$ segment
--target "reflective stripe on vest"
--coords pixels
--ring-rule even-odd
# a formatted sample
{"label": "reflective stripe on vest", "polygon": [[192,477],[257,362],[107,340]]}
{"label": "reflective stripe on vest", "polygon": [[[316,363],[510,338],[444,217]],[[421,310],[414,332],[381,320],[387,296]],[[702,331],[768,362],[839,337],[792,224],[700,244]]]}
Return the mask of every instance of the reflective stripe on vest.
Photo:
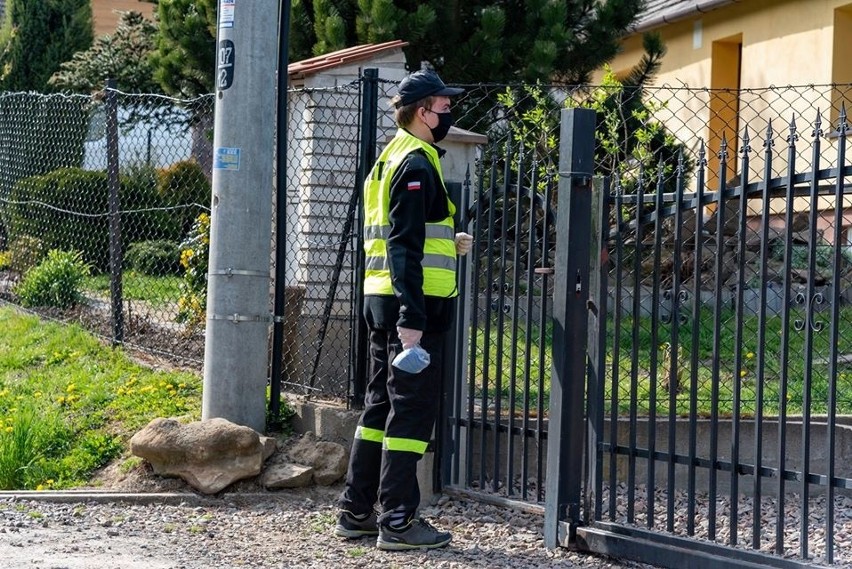
{"label": "reflective stripe on vest", "polygon": [[[398,167],[411,152],[421,150],[438,173],[439,179],[443,182],[441,166],[436,148],[399,128],[396,135],[382,152],[365,182],[364,195],[364,247],[366,259],[364,286],[364,294],[394,296],[387,258],[387,240],[390,229],[388,218],[391,180]],[[443,187],[447,201],[449,216],[441,222],[426,223],[422,262],[423,276],[423,295],[447,298],[456,296],[456,254],[454,241],[455,229],[453,216],[456,210]]]}

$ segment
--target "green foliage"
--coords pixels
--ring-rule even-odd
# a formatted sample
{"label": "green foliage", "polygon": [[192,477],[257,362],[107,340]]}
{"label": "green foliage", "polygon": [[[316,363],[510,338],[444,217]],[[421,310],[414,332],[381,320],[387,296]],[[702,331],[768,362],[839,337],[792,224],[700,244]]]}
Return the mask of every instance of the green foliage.
{"label": "green foliage", "polygon": [[11,308],[0,308],[0,408],[0,489],[59,489],[83,485],[96,469],[127,452],[130,437],[154,418],[161,416],[182,416],[192,419],[200,419],[201,379],[195,374],[156,372],[133,363],[120,351],[103,346],[93,337],[77,326],[58,325],[20,314]]}
{"label": "green foliage", "polygon": [[91,46],[93,38],[91,3],[87,0],[41,0],[37,2],[22,0],[12,0],[6,5],[7,14],[6,19],[11,23],[11,32],[6,43],[0,46],[0,90],[13,91],[47,91],[49,78],[59,69],[60,64],[70,59],[75,52],[87,49]]}
{"label": "green foliage", "polygon": [[[180,295],[180,286],[182,282],[182,278],[178,276],[150,276],[134,270],[123,271],[122,278],[122,299],[143,301],[153,307],[167,306],[171,308],[177,301]],[[106,296],[110,294],[111,275],[107,274],[99,274],[91,276],[85,280],[83,288]]]}
{"label": "green foliage", "polygon": [[207,280],[209,253],[210,217],[205,213],[201,213],[191,228],[189,236],[181,245],[180,263],[184,270],[184,278],[181,284],[181,295],[178,301],[178,321],[193,324],[203,323],[206,314]]}
{"label": "green foliage", "polygon": [[8,268],[21,276],[41,262],[45,254],[45,250],[43,242],[39,239],[30,235],[22,235],[11,241],[8,253]]}
{"label": "green foliage", "polygon": [[[422,2],[394,2],[390,0],[293,0],[291,12],[290,59],[297,60],[364,43],[376,43],[398,39],[410,42],[405,51],[409,68],[418,69],[424,61],[432,63],[446,81],[461,83],[479,82],[548,81],[556,80],[576,84],[587,82],[591,73],[617,54],[620,40],[643,6],[645,0],[608,0],[602,3],[583,0],[539,0],[512,3],[488,1],[452,2],[433,0]],[[167,93],[180,96],[193,96],[212,91],[215,65],[216,0],[160,0],[158,6],[160,37],[154,58],[155,76]]]}
{"label": "green foliage", "polygon": [[49,250],[46,259],[25,274],[23,280],[16,286],[15,291],[24,307],[49,307],[66,308],[76,305],[82,300],[81,289],[81,284],[90,271],[89,266],[84,263],[79,252],[68,252],[56,250]]}
{"label": "green foliage", "polygon": [[157,25],[144,17],[138,11],[121,12],[118,26],[114,34],[98,37],[89,49],[75,53],[71,59],[61,64],[60,69],[50,78],[49,85],[58,90],[87,94],[103,90],[105,77],[117,79],[118,88],[127,92],[143,93],[160,92],[159,85],[154,79],[152,62],[150,58],[157,35]]}
{"label": "green foliage", "polygon": [[180,251],[177,243],[166,240],[150,240],[132,243],[127,249],[124,259],[128,267],[143,274],[153,276],[162,276],[176,274],[180,271],[179,257]]}
{"label": "green foliage", "polygon": [[37,484],[48,479],[43,463],[48,455],[56,448],[58,442],[62,441],[61,421],[55,412],[45,413],[44,409],[39,408],[31,401],[21,401],[14,407],[7,407],[5,420],[0,421],[0,490],[10,490],[28,488],[35,488]]}
{"label": "green foliage", "polygon": [[589,74],[616,55],[620,40],[643,6],[644,0],[609,0],[605,2],[590,2],[586,0],[533,0],[526,2],[471,1],[450,3],[433,0],[422,2],[394,2],[390,0],[316,0],[312,3],[301,1],[294,3],[293,22],[313,33],[302,32],[291,55],[297,58],[320,54],[361,43],[375,43],[403,38],[409,43],[406,52],[409,68],[418,69],[423,61],[430,62],[447,81],[462,83],[476,82],[549,81],[556,80],[576,84],[587,82]]}
{"label": "green foliage", "polygon": [[[107,173],[99,171],[89,171],[76,168],[63,168],[45,174],[20,180],[12,190],[6,216],[10,239],[38,235],[46,249],[80,250],[85,260],[101,272],[109,269],[109,249],[108,188]],[[122,215],[122,234],[124,242],[164,239],[177,242],[182,236],[182,218],[167,210],[154,209],[167,206],[159,192],[160,183],[157,171],[149,167],[135,167],[127,170],[120,178],[119,197],[122,211],[129,212]]]}
{"label": "green foliage", "polygon": [[58,168],[81,166],[84,158],[84,144],[89,122],[90,101],[88,97],[56,95],[45,96],[34,92],[9,93],[0,98],[0,131],[8,142],[0,146],[0,171],[4,172],[0,185],[0,197],[7,197],[13,185],[20,179],[49,172]]}
{"label": "green foliage", "polygon": [[159,33],[151,62],[154,68],[154,78],[167,94],[183,98],[191,98],[212,92],[216,57],[215,49],[218,0],[162,0],[158,2],[157,17],[159,24]]}
{"label": "green foliage", "polygon": [[[194,160],[187,160],[178,162],[163,170],[159,176],[158,192],[163,203],[173,206],[189,204],[210,205],[212,191],[211,184],[200,165]],[[186,235],[195,220],[192,209],[184,209],[171,214],[179,220],[179,229],[180,235]]]}

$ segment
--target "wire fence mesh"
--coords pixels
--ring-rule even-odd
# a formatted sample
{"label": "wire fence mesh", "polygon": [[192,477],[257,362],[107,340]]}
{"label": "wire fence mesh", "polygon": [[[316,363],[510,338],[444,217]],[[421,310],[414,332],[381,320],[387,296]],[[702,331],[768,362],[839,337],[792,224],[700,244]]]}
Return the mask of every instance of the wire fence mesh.
{"label": "wire fence mesh", "polygon": [[[819,169],[836,163],[837,127],[848,85],[776,87],[738,91],[663,87],[502,85],[470,84],[455,103],[456,125],[488,137],[471,166],[470,197],[486,220],[491,207],[495,216],[477,237],[480,257],[496,256],[498,266],[481,265],[475,295],[490,290],[509,300],[511,314],[503,313],[503,349],[518,348],[507,370],[538,353],[538,348],[512,338],[526,338],[526,330],[505,326],[526,306],[527,294],[549,294],[542,270],[552,266],[554,242],[553,214],[558,208],[557,175],[560,109],[567,105],[589,106],[597,111],[596,173],[613,176],[621,194],[634,194],[640,185],[672,192],[680,171],[690,192],[696,190],[698,163],[726,150],[728,185],[786,176],[792,155],[795,168],[813,163],[812,130],[820,130]],[[4,298],[56,317],[80,321],[106,338],[113,338],[110,316],[111,273],[110,269],[108,104],[105,97],[4,93],[0,97],[0,286]],[[116,93],[118,193],[120,200],[122,304],[125,318],[124,343],[197,365],[203,359],[204,329],[214,96],[182,101],[160,96]],[[285,233],[286,293],[283,381],[286,389],[343,399],[350,388],[354,314],[358,148],[361,135],[361,81],[326,89],[290,90],[286,170],[288,215],[277,230]],[[52,249],[79,256],[84,274],[79,283],[80,302],[50,301],[21,294],[28,274],[44,263]],[[388,102],[396,92],[396,84],[380,80],[376,143],[380,149],[396,130]],[[771,203],[772,236],[784,236],[784,215],[792,206],[797,233],[811,204],[799,196],[791,205],[777,196]],[[817,250],[827,255],[833,245],[832,205],[821,197]],[[708,159],[704,182],[708,191],[719,187],[719,160]],[[777,247],[771,246],[770,260],[773,288],[782,270]],[[479,301],[480,323],[506,307]],[[755,201],[748,228],[757,232],[761,211]],[[549,391],[549,364],[542,364],[541,391]],[[794,255],[802,257],[807,238],[794,239]],[[53,272],[74,271],[60,259]],[[844,213],[839,239],[849,240]],[[770,152],[761,152],[764,140],[775,142]],[[521,244],[517,265],[514,261],[514,243]],[[481,358],[491,347],[474,346]],[[628,203],[623,213],[627,219],[635,212]],[[742,150],[750,145],[747,170]],[[505,264],[501,252],[504,245],[510,254]],[[795,123],[797,136],[786,142]],[[533,283],[525,275],[534,268]]]}

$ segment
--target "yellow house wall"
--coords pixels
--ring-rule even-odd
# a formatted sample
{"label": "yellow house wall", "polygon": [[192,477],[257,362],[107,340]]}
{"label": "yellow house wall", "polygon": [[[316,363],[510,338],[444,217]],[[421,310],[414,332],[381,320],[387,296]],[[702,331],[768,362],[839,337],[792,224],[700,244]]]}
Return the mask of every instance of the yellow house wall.
{"label": "yellow house wall", "polygon": [[[752,148],[748,176],[752,182],[762,177],[765,163],[761,144],[771,117],[775,143],[772,177],[786,176],[788,122],[795,118],[799,139],[795,142],[797,172],[810,170],[813,123],[820,111],[823,131],[829,132],[837,116],[838,96],[828,87],[815,90],[785,91],[786,86],[828,85],[838,80],[838,72],[833,62],[852,57],[852,40],[835,42],[834,26],[835,9],[852,5],[852,0],[746,0],[657,28],[668,50],[654,84],[662,90],[650,92],[654,98],[670,103],[658,117],[675,136],[695,152],[703,139],[708,148],[708,189],[715,189],[718,184],[718,153],[721,127],[730,139],[736,125],[738,136],[742,137],[744,125],[748,125]],[[736,88],[718,67],[720,43],[733,40],[742,43],[739,84],[741,89],[738,124],[732,125],[734,118],[727,116],[722,119],[711,111],[714,97],[732,97],[719,92],[678,91],[676,87],[705,88]],[[611,62],[612,69],[619,75],[634,67],[643,54],[641,33],[624,40],[622,53]],[[736,141],[729,146],[728,178],[741,173]],[[821,168],[830,167],[836,139],[823,140]],[[796,199],[793,208],[798,211],[809,209],[808,199]],[[783,212],[785,205],[777,201],[770,205],[776,214]],[[830,205],[824,200],[818,207],[826,208]],[[714,71],[714,42],[716,51],[716,67]],[[600,71],[593,79],[600,81]],[[839,79],[852,82],[852,77]]]}

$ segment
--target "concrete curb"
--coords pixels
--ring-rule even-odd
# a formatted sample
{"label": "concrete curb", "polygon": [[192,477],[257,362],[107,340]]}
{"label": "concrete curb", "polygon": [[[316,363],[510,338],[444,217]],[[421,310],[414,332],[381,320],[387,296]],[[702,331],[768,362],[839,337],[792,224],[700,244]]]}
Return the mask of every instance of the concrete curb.
{"label": "concrete curb", "polygon": [[190,493],[137,493],[115,492],[79,491],[0,491],[0,500],[7,500],[18,501],[22,500],[53,503],[71,503],[84,502],[107,503],[130,503],[142,505],[154,504],[179,505],[220,505],[225,503],[275,501],[287,498],[285,494],[262,493],[243,493],[227,494],[220,496],[208,496]]}

